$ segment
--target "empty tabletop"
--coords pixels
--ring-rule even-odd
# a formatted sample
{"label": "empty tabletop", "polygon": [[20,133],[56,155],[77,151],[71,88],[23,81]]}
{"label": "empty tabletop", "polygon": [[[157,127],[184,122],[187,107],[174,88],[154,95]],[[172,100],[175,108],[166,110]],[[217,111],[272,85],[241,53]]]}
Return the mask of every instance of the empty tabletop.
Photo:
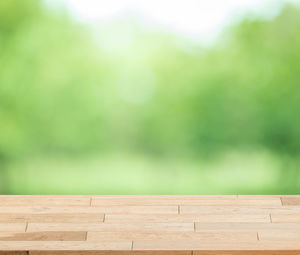
{"label": "empty tabletop", "polygon": [[127,195],[123,196],[0,196],[0,255],[107,255],[112,254],[121,255],[243,255],[265,254],[272,255],[286,254],[291,255],[300,254],[300,196],[295,195],[253,196],[244,195],[214,196],[150,196]]}

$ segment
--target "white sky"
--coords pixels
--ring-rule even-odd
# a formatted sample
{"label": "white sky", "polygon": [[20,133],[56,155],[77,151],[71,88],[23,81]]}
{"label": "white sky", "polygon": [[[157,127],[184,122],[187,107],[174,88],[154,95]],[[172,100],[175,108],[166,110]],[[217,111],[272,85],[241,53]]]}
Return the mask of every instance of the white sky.
{"label": "white sky", "polygon": [[191,37],[210,39],[215,37],[222,28],[243,15],[250,12],[267,17],[276,14],[282,4],[286,2],[295,2],[299,4],[300,0],[64,0],[67,7],[75,17],[84,22],[95,24],[101,22],[108,22],[126,16],[133,15],[143,22],[166,29],[181,34]]}

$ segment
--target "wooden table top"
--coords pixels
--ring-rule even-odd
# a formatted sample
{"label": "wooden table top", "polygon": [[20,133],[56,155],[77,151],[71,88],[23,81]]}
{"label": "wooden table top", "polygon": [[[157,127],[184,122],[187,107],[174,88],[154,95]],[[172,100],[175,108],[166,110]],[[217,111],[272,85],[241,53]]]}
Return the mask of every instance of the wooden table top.
{"label": "wooden table top", "polygon": [[0,254],[19,255],[107,255],[111,254],[120,255],[241,255],[267,254],[272,255],[286,254],[291,255],[300,254],[300,196],[257,196],[233,195],[231,196],[0,196]]}

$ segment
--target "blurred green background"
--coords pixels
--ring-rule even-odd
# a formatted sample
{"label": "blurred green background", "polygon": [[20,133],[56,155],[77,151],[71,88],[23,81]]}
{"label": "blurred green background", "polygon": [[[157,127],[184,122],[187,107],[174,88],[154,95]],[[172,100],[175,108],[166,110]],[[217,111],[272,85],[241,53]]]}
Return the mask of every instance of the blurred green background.
{"label": "blurred green background", "polygon": [[2,0],[0,4],[0,194],[277,194],[300,194],[300,9],[295,5],[284,5],[278,14],[269,19],[248,15],[226,28],[213,44],[205,46],[166,30],[150,28],[132,19],[122,19],[92,27],[82,23],[73,18],[63,6],[51,7],[42,1],[28,0]]}

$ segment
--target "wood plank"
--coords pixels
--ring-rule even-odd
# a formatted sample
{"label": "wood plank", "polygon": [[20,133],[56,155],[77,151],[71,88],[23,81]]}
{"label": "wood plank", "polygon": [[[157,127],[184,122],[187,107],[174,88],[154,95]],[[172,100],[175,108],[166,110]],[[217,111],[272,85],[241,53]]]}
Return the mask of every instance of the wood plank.
{"label": "wood plank", "polygon": [[300,207],[294,206],[253,206],[249,207],[241,206],[201,206],[198,205],[194,206],[180,206],[180,214],[269,214],[273,213],[280,214],[289,214],[300,213]]}
{"label": "wood plank", "polygon": [[293,223],[293,222],[296,223],[300,223],[300,213],[298,214],[271,214],[271,216],[272,222],[277,223],[283,222],[282,223],[288,222]]}
{"label": "wood plank", "polygon": [[300,229],[296,230],[286,230],[280,229],[282,230],[262,230],[258,231],[258,236],[259,240],[283,240],[287,239],[294,240],[300,240]]}
{"label": "wood plank", "polygon": [[284,251],[266,251],[262,250],[258,251],[225,251],[227,250],[219,251],[209,251],[205,250],[199,251],[194,251],[193,253],[190,251],[155,251],[150,251],[82,251],[64,251],[66,252],[60,251],[50,251],[42,252],[44,251],[37,252],[39,251],[31,251],[28,255],[193,255],[249,255],[299,255],[299,251],[290,251],[292,250]]}
{"label": "wood plank", "polygon": [[229,251],[238,250],[256,250],[260,251],[271,250],[284,250],[282,251],[290,250],[297,250],[300,252],[300,241],[265,241],[243,242],[238,242],[234,241],[230,242],[213,242],[215,243],[209,242],[189,241],[179,242],[176,240],[169,241],[163,240],[160,241],[156,240],[154,241],[137,241],[133,242],[133,250],[195,250],[209,250],[220,251],[220,255],[225,250]]}
{"label": "wood plank", "polygon": [[194,231],[194,223],[147,223],[133,224],[127,223],[122,224],[114,223],[107,223],[97,224],[89,223],[91,224],[83,223],[79,223],[75,224],[69,223],[29,223],[28,225],[27,232],[46,231],[143,231],[184,231]]}
{"label": "wood plank", "polygon": [[29,255],[192,255],[192,251],[141,251],[116,251],[110,250],[112,251],[31,251],[30,250]]}
{"label": "wood plank", "polygon": [[[109,213],[118,213],[125,214],[129,213],[138,214],[178,214],[178,206],[122,206],[100,207],[62,207],[40,206],[33,206],[29,207],[21,206],[17,206],[13,207],[10,206],[6,207],[0,207],[0,213],[20,213],[20,212],[28,214],[62,214],[67,213],[65,214],[72,213],[76,214],[87,213],[96,213],[100,214]],[[299,211],[300,213],[300,208]]]}
{"label": "wood plank", "polygon": [[297,196],[293,197],[283,197],[281,198],[282,202],[282,205],[287,206],[300,206],[300,196]]}
{"label": "wood plank", "polygon": [[203,196],[183,196],[185,195],[179,196],[168,196],[170,195],[162,196],[138,196],[134,195],[132,196],[93,196],[92,201],[92,206],[118,206],[147,205],[189,205],[202,204],[204,200],[232,200],[237,198],[237,195],[227,196],[209,196],[211,195]]}
{"label": "wood plank", "polygon": [[201,197],[183,198],[179,198],[177,196],[173,197],[168,197],[167,199],[161,198],[142,198],[136,199],[126,198],[124,199],[117,197],[115,199],[99,197],[94,197],[92,200],[92,206],[117,206],[140,205],[198,205],[221,206],[248,206],[255,205],[255,206],[259,205],[270,206],[274,205],[281,206],[281,201],[279,197],[273,197],[262,199],[236,199],[233,197],[229,198],[215,197]]}
{"label": "wood plank", "polygon": [[164,232],[142,231],[118,232],[88,232],[87,236],[87,240],[92,242],[97,241],[116,240],[123,241],[134,240],[132,241],[143,240],[173,240],[186,241],[190,240],[207,241],[257,241],[257,232],[253,231],[244,232],[222,232],[218,231],[188,232]]}
{"label": "wood plank", "polygon": [[27,251],[0,251],[0,255],[28,255]]}
{"label": "wood plank", "polygon": [[299,195],[237,195],[237,198],[242,199],[262,199],[279,198],[283,198],[281,197],[287,198],[291,198],[300,197]]}
{"label": "wood plank", "polygon": [[70,232],[64,231],[54,231],[50,232],[44,231],[46,232],[30,232],[32,233],[27,232],[23,233],[17,232],[0,232],[0,241],[84,241],[86,240],[87,232],[81,231],[82,232],[68,231]]}
{"label": "wood plank", "polygon": [[246,231],[253,230],[257,231],[262,230],[299,230],[300,228],[300,223],[197,223],[196,221],[195,226],[195,230],[198,231],[206,231],[208,230],[213,231],[211,230],[220,231]]}
{"label": "wood plank", "polygon": [[26,224],[27,223],[0,223],[0,232],[25,232]]}
{"label": "wood plank", "polygon": [[[118,207],[120,206],[106,207],[48,207],[36,206],[28,207],[20,206],[12,207],[0,207],[0,213],[7,214],[15,214],[21,212],[25,214],[65,214],[72,213],[76,214],[87,213],[98,213],[102,214],[106,213],[110,213],[117,214],[115,213],[125,214],[129,213],[138,214],[160,214],[164,213],[169,214],[178,214],[178,207],[176,206],[133,206],[126,206]],[[281,214],[289,214],[300,213],[300,206],[253,206],[249,207],[241,206],[242,207],[236,206],[180,206],[180,214],[268,214],[272,213]]]}
{"label": "wood plank", "polygon": [[196,203],[193,204],[193,206],[199,205],[206,206],[254,206],[256,207],[261,206],[282,206],[281,199],[279,198],[274,197],[276,198],[262,199],[205,199],[201,200]]}
{"label": "wood plank", "polygon": [[[149,199],[154,200],[152,199],[159,200],[168,200],[189,199],[197,199],[195,200],[202,199],[236,199],[240,196],[238,195],[94,195],[93,194],[92,199],[106,199],[110,200],[131,199]],[[283,195],[279,195],[279,197],[283,197]]]}
{"label": "wood plank", "polygon": [[104,214],[102,213],[62,213],[58,214],[58,213],[54,214],[44,213],[46,214],[22,213],[1,213],[0,211],[0,222],[33,222],[56,223],[60,223],[58,222],[67,223],[74,223],[78,222],[85,223],[96,223],[103,222],[104,218]]}
{"label": "wood plank", "polygon": [[137,214],[178,214],[178,206],[110,206],[108,207],[98,207],[98,211],[99,210],[104,213],[108,214],[109,213],[118,213]]}
{"label": "wood plank", "polygon": [[300,254],[300,206],[298,202],[299,196],[238,196],[234,195],[229,197],[225,196],[0,196],[0,251],[5,254],[22,252],[16,255],[44,255],[60,255],[64,254],[75,255],[146,255],[174,255],[190,255],[259,254],[263,255],[286,254]]}
{"label": "wood plank", "polygon": [[298,255],[300,254],[299,250],[276,250],[278,251],[272,250],[273,251],[265,250],[255,250],[251,251],[239,250],[221,250],[214,251],[202,250],[200,251],[195,251],[194,250],[193,255]]}
{"label": "wood plank", "polygon": [[82,251],[89,250],[87,251],[104,250],[131,250],[132,242],[116,242],[112,241],[108,242],[97,242],[75,241],[69,241],[65,242],[61,241],[42,241],[44,242],[38,241],[0,241],[0,250],[10,251],[21,251],[19,250],[31,251],[35,250],[39,251],[41,250],[45,251],[49,250],[58,251],[72,250],[78,251]]}
{"label": "wood plank", "polygon": [[70,206],[90,206],[91,198],[87,196],[0,196],[0,207],[9,206],[65,206],[63,207]]}
{"label": "wood plank", "polygon": [[179,215],[151,215],[143,214],[145,215],[125,214],[105,214],[105,223],[124,223],[128,222],[132,223],[139,222],[194,222],[270,222],[270,216],[267,214],[262,215],[258,214],[197,214],[191,215],[193,214]]}

